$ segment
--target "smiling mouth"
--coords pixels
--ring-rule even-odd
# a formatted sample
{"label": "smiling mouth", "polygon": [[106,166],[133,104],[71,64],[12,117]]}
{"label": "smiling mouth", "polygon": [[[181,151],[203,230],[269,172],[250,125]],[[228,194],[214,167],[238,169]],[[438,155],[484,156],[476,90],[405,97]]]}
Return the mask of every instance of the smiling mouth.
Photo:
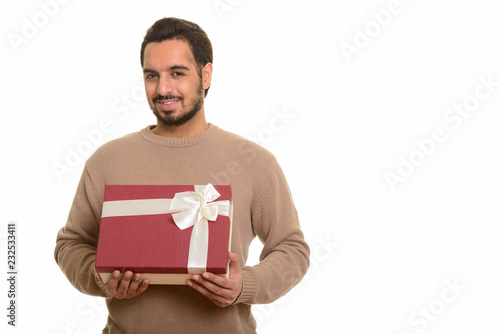
{"label": "smiling mouth", "polygon": [[158,100],[157,102],[158,108],[165,112],[171,112],[176,109],[180,100],[176,99],[175,100],[171,99],[165,100]]}
{"label": "smiling mouth", "polygon": [[153,97],[153,102],[157,103],[168,104],[170,104],[179,101],[183,99],[182,96],[178,95],[167,95],[163,96],[159,95],[154,98]]}

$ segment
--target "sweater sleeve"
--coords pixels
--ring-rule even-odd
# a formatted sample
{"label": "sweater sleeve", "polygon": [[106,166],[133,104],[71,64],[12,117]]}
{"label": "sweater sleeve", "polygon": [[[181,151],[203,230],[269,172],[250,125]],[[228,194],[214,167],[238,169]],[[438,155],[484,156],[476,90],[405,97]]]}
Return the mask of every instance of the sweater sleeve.
{"label": "sweater sleeve", "polygon": [[57,235],[56,244],[54,255],[57,263],[72,285],[81,292],[87,294],[97,296],[107,296],[102,283],[99,279],[96,279],[93,273],[94,269],[99,231],[100,211],[101,206],[97,192],[90,178],[87,167],[83,171],[73,202],[66,225],[60,229]]}
{"label": "sweater sleeve", "polygon": [[306,273],[309,266],[310,249],[304,238],[303,232],[301,231],[298,217],[289,188],[282,170],[275,159],[264,184],[256,205],[252,212],[252,222],[254,230],[264,246],[260,256],[260,263],[254,266],[246,266],[242,268],[243,280],[243,289],[236,303],[259,304],[270,303],[284,295],[298,283]]}

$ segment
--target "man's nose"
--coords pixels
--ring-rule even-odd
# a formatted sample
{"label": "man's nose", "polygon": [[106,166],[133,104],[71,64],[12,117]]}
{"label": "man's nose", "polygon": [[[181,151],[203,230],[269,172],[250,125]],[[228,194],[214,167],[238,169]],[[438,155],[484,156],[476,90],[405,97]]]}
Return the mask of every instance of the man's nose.
{"label": "man's nose", "polygon": [[157,88],[157,94],[164,96],[168,95],[168,94],[173,92],[173,86],[171,81],[167,78],[163,77],[164,78],[160,78]]}

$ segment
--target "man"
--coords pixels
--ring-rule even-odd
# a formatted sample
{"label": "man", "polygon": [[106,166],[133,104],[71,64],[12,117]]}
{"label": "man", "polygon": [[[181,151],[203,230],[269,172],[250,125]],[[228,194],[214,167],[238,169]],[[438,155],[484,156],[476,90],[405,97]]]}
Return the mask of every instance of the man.
{"label": "man", "polygon": [[[204,31],[194,23],[174,18],[166,18],[158,21],[148,30],[141,47],[141,63],[148,102],[157,119],[157,125],[148,127],[103,145],[87,161],[65,226],[58,233],[55,254],[56,261],[71,283],[80,291],[87,294],[106,297],[109,314],[103,333],[216,333],[255,333],[256,323],[251,314],[251,304],[272,302],[283,295],[299,282],[306,273],[309,263],[309,248],[300,229],[298,218],[285,178],[274,156],[256,144],[221,129],[205,121],[204,100],[210,87],[212,75],[212,46]],[[152,285],[138,273],[126,272],[120,280],[120,271],[115,271],[107,285],[101,281],[94,268],[105,184],[231,184],[234,206],[229,278],[225,278],[208,272],[192,276],[185,285]],[[257,235],[264,244],[259,265],[245,266],[250,242]]]}

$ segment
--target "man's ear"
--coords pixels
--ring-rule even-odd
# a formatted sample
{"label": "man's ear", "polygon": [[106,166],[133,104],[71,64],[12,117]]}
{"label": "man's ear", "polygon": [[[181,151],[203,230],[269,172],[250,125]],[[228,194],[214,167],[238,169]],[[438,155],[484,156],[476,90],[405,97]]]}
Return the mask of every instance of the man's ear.
{"label": "man's ear", "polygon": [[211,63],[207,63],[202,69],[202,84],[204,89],[206,89],[210,87],[212,78],[213,65]]}

